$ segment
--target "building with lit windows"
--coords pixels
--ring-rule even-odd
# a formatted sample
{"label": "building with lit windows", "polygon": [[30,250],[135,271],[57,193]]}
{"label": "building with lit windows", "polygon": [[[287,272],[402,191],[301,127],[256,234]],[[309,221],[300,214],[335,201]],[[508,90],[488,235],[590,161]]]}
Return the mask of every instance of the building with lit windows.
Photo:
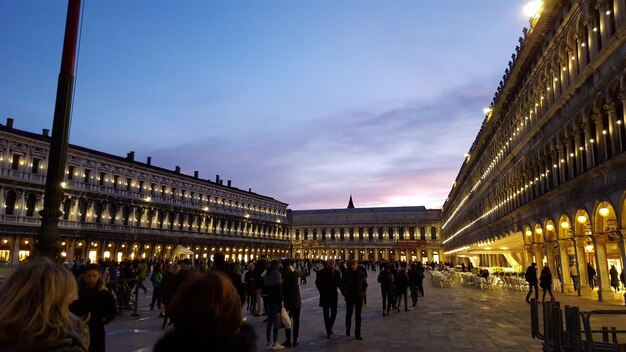
{"label": "building with lit windows", "polygon": [[[548,265],[557,281],[557,289],[574,292],[569,269],[572,264],[579,270],[582,286],[579,295],[596,295],[601,299],[620,299],[621,294],[611,292],[608,270],[613,264],[621,272],[626,261],[624,234],[626,219],[626,134],[624,122],[626,93],[626,2],[622,0],[596,0],[567,1],[546,0],[537,14],[531,19],[530,28],[524,30],[489,110],[442,209],[442,230],[446,257],[457,262],[472,260],[475,265],[524,269],[532,262]],[[587,279],[587,263],[596,268],[600,286],[592,292]]]}
{"label": "building with lit windows", "polygon": [[354,208],[351,197],[347,209],[330,209],[289,211],[289,217],[292,221],[291,232],[294,244],[296,258],[377,260],[426,261],[439,261],[443,250],[440,233],[441,223],[439,209],[431,210],[422,206],[402,207]]}
{"label": "building with lit windows", "polygon": [[[173,171],[151,165],[151,157],[144,162],[134,161],[134,151],[124,158],[76,146],[70,146],[66,165],[65,196],[62,206],[63,215],[59,224],[61,237],[61,255],[71,261],[78,258],[95,260],[103,258],[118,260],[129,258],[172,258],[178,245],[194,252],[194,258],[209,258],[215,251],[223,251],[228,258],[247,261],[264,254],[271,258],[287,255],[291,248],[287,225],[287,204],[266,196],[232,187],[230,179],[225,183],[218,175],[215,180],[200,179],[198,171],[192,176],[182,174],[178,165]],[[46,129],[40,135],[13,128],[13,119],[8,119],[5,126],[0,125],[0,198],[3,202],[0,208],[0,263],[16,263],[30,255],[41,222],[39,212],[42,208],[50,138]]]}

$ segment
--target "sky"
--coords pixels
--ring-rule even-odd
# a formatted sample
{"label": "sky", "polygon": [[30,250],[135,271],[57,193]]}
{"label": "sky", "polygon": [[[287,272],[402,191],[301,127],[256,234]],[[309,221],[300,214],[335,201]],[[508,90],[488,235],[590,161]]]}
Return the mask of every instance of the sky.
{"label": "sky", "polygon": [[[277,199],[295,210],[345,208],[351,194],[356,207],[423,206],[432,209],[441,208],[484,118],[483,108],[488,107],[528,18],[521,12],[525,2],[518,0],[315,0],[188,0],[184,1],[146,0],[84,0],[70,136],[70,143],[121,157],[134,150],[138,162],[152,156],[153,165],[173,170],[177,165],[189,176],[198,169],[201,178],[232,180],[232,186]],[[67,7],[67,0],[0,0],[0,123],[12,116],[15,128],[37,133],[52,126]]]}

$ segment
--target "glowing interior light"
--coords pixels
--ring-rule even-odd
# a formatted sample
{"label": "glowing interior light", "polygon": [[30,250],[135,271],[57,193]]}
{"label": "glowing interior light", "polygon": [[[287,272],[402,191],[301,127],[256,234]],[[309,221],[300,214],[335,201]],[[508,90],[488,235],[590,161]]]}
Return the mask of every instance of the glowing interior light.
{"label": "glowing interior light", "polygon": [[577,217],[577,221],[581,224],[583,224],[587,221],[587,217],[584,215],[580,215]]}
{"label": "glowing interior light", "polygon": [[599,214],[603,217],[607,217],[609,214],[609,209],[605,207],[603,207],[598,210]]}

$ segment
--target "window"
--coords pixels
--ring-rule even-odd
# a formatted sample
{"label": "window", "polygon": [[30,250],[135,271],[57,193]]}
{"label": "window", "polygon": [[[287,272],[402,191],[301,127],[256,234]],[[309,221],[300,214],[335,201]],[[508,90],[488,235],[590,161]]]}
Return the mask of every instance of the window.
{"label": "window", "polygon": [[114,175],[113,186],[114,189],[118,189],[119,180],[119,176],[118,175]]}
{"label": "window", "polygon": [[5,203],[5,214],[9,215],[13,215],[15,210],[16,196],[16,192],[12,190],[11,190],[7,192],[7,195]]}
{"label": "window", "polygon": [[426,231],[425,227],[421,227],[420,230],[420,239],[422,240],[426,240]]}
{"label": "window", "polygon": [[166,190],[166,186],[161,186],[161,197],[165,197]]}
{"label": "window", "polygon": [[68,198],[64,200],[63,205],[63,217],[62,215],[63,220],[69,220],[69,217],[71,209],[72,202],[70,198]]}
{"label": "window", "polygon": [[21,155],[15,154],[13,154],[12,161],[12,167],[11,165],[12,170],[18,170],[20,163],[21,159]]}
{"label": "window", "polygon": [[106,173],[102,172],[99,173],[100,177],[99,175],[99,179],[98,181],[100,186],[103,186],[105,181],[106,175]]}
{"label": "window", "polygon": [[431,238],[432,240],[436,240],[437,238],[437,231],[436,227],[431,227]]}
{"label": "window", "polygon": [[35,214],[36,198],[35,194],[31,193],[27,196],[27,201],[26,208],[27,206],[26,216],[34,216]]}
{"label": "window", "polygon": [[150,186],[150,191],[151,195],[155,195],[154,194],[156,188],[156,184],[155,183],[151,183]]}
{"label": "window", "polygon": [[129,191],[130,191],[132,182],[132,179],[131,178],[127,178],[126,181],[126,190]]}
{"label": "window", "polygon": [[39,173],[39,171],[41,160],[36,158],[34,160],[33,158],[31,171],[34,175],[35,174]]}
{"label": "window", "polygon": [[86,184],[88,184],[91,176],[91,170],[87,169],[85,169],[84,174],[83,182]]}
{"label": "window", "polygon": [[75,167],[73,166],[68,166],[67,180],[73,180],[75,171]]}
{"label": "window", "polygon": [[143,192],[144,188],[144,181],[140,181],[139,184],[139,192]]}

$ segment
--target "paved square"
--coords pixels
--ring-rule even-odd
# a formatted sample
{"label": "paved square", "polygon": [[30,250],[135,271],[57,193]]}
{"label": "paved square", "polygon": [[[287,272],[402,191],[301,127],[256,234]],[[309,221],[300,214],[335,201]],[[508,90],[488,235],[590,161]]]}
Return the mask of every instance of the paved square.
{"label": "paved square", "polygon": [[[299,346],[284,349],[302,351],[416,351],[541,351],[541,341],[531,338],[529,305],[524,301],[526,292],[500,290],[483,290],[458,286],[451,288],[432,288],[428,275],[425,280],[425,297],[420,297],[417,307],[408,312],[393,312],[387,317],[382,316],[380,287],[376,280],[378,272],[369,272],[368,305],[363,309],[362,334],[365,340],[359,341],[344,335],[345,305],[340,296],[338,316],[334,328],[336,335],[331,341],[326,339],[321,310],[318,306],[318,293],[314,284],[314,275],[310,277],[308,285],[300,285],[303,303],[301,315]],[[140,293],[140,317],[136,318],[125,312],[107,327],[107,351],[149,351],[163,332],[158,312],[148,310],[150,291],[147,296]],[[556,299],[564,304],[580,306],[583,310],[596,309],[620,309],[619,302],[601,303],[589,299],[556,293]],[[246,319],[255,329],[259,337],[257,341],[258,351],[265,351],[265,325],[260,317],[254,317],[245,311]],[[284,341],[284,332],[279,330],[279,343]]]}

